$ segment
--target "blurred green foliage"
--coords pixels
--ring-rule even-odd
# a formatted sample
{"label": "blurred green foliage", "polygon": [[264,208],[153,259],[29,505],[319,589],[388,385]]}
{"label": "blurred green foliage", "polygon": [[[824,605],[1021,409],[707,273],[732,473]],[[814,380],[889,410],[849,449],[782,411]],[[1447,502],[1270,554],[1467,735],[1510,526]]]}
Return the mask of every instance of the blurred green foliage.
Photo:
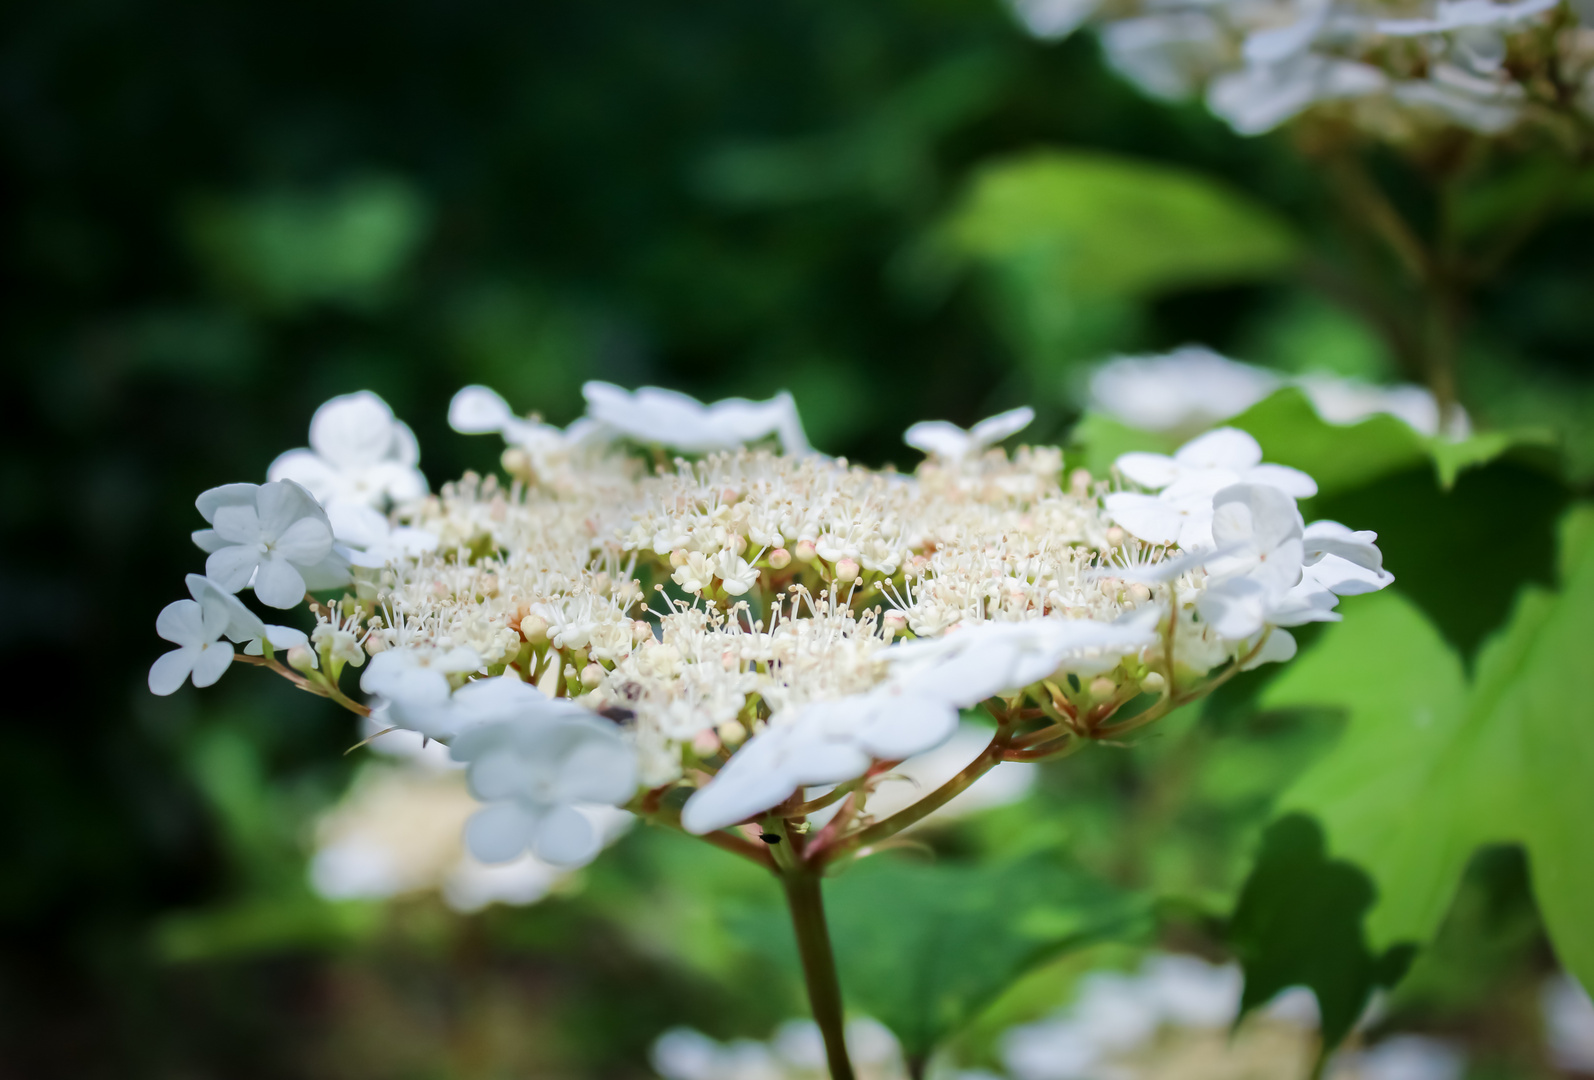
{"label": "blurred green foliage", "polygon": [[[672,1023],[759,1037],[803,1007],[774,928],[774,885],[720,852],[639,830],[543,904],[456,917],[427,896],[383,904],[322,902],[305,883],[314,822],[358,767],[348,716],[246,671],[209,692],[152,700],[144,689],[155,614],[195,566],[193,495],[220,482],[259,478],[328,395],[371,387],[417,430],[432,483],[495,463],[493,440],[452,436],[443,417],[452,390],[477,380],[560,423],[577,415],[585,378],[675,386],[705,397],[793,390],[816,445],[869,462],[912,464],[899,433],[919,418],[969,421],[1021,401],[1039,409],[1033,437],[1066,439],[1075,462],[1103,473],[1120,451],[1168,443],[1080,411],[1083,366],[1109,353],[1202,343],[1288,372],[1329,369],[1370,379],[1421,377],[1390,318],[1407,294],[1287,134],[1244,141],[1198,108],[1150,103],[1110,77],[1086,37],[1053,47],[1026,39],[995,0],[703,0],[688,6],[446,3],[224,5],[97,0],[0,12],[0,150],[5,164],[3,341],[16,408],[0,435],[0,572],[10,704],[0,781],[12,830],[0,886],[0,1074],[36,1077],[644,1076],[646,1045]],[[1536,147],[1490,157],[1441,201],[1423,168],[1376,156],[1369,165],[1421,229],[1449,204],[1467,241],[1514,257],[1469,296],[1460,393],[1482,435],[1456,445],[1427,440],[1387,417],[1331,428],[1286,389],[1238,418],[1269,455],[1318,476],[1315,514],[1379,530],[1396,591],[1346,605],[1346,626],[1304,630],[1294,666],[1255,674],[1123,747],[1101,746],[1048,770],[1027,801],[921,834],[935,860],[865,863],[831,890],[837,933],[861,939],[848,989],[919,1047],[950,1031],[959,1054],[988,1064],[997,1032],[1055,1007],[1087,960],[1063,954],[998,995],[1008,977],[1125,919],[1124,938],[1227,955],[1311,877],[1275,867],[1278,807],[1312,811],[1327,842],[1314,873],[1353,862],[1378,889],[1364,925],[1335,907],[1335,942],[1433,940],[1394,994],[1395,1017],[1486,1038],[1503,1075],[1537,1075],[1535,1014],[1518,1002],[1551,963],[1540,908],[1561,961],[1589,976],[1586,739],[1590,515],[1563,510],[1594,478],[1594,265],[1589,174]],[[942,939],[945,977],[890,962]],[[1385,821],[1426,822],[1407,859]],[[981,919],[993,899],[1011,900],[1012,919]]]}

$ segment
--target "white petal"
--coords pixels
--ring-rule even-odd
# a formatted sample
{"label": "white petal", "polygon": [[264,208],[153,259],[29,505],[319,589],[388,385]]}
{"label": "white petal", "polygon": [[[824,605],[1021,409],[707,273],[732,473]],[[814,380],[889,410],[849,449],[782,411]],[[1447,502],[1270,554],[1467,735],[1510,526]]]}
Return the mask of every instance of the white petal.
{"label": "white petal", "polygon": [[1217,544],[1248,543],[1261,551],[1271,551],[1288,540],[1300,540],[1304,529],[1295,501],[1278,489],[1267,485],[1239,484],[1222,489],[1213,497],[1214,515],[1211,534]]}
{"label": "white petal", "polygon": [[1257,465],[1244,471],[1241,478],[1248,482],[1270,486],[1296,499],[1309,498],[1317,494],[1318,488],[1314,479],[1302,471],[1285,466],[1265,463]]}
{"label": "white petal", "polygon": [[285,559],[272,554],[259,563],[254,585],[255,596],[264,604],[281,609],[293,608],[304,598],[306,590],[304,578],[296,568]]}
{"label": "white petal", "polygon": [[259,547],[236,545],[221,548],[207,556],[205,567],[205,576],[221,588],[235,592],[247,586],[260,560]]}
{"label": "white petal", "polygon": [[513,803],[504,802],[485,807],[470,818],[465,827],[466,845],[474,856],[484,863],[504,863],[516,858],[531,844],[539,823],[536,817],[525,813]]}
{"label": "white petal", "polygon": [[198,646],[211,639],[205,637],[201,604],[193,600],[179,600],[169,604],[157,615],[156,628],[157,635],[167,641],[183,646]]}
{"label": "white petal", "polygon": [[301,485],[319,500],[325,501],[332,497],[340,485],[339,474],[327,461],[313,451],[303,448],[288,451],[278,456],[268,468],[267,476],[269,481],[291,480]]}
{"label": "white petal", "polygon": [[1035,415],[1034,410],[1027,406],[1021,406],[998,414],[976,423],[969,431],[970,440],[981,449],[992,446],[1027,427],[1033,420]]}
{"label": "white petal", "polygon": [[1170,544],[1178,541],[1187,516],[1174,506],[1152,495],[1124,492],[1106,495],[1105,507],[1108,517],[1134,536],[1149,543]]}
{"label": "white petal", "polygon": [[516,417],[506,401],[498,394],[485,386],[471,385],[463,388],[454,395],[448,410],[448,422],[455,431],[468,434],[496,433],[504,430]]}
{"label": "white petal", "polygon": [[1197,609],[1202,619],[1208,623],[1221,638],[1232,641],[1248,639],[1260,632],[1265,622],[1269,592],[1265,586],[1248,578],[1241,577],[1218,583],[1209,587],[1197,600]]}
{"label": "white petal", "polygon": [[274,649],[281,650],[308,644],[308,637],[304,632],[295,628],[271,624],[263,625],[265,639],[272,645]]}
{"label": "white petal", "polygon": [[796,785],[816,785],[838,783],[861,776],[867,771],[871,763],[870,755],[852,740],[835,740],[818,738],[801,741],[789,751],[785,766]]}
{"label": "white petal", "polygon": [[234,658],[234,652],[230,645],[225,643],[212,643],[203,647],[194,661],[192,675],[193,683],[196,687],[203,688],[214,684],[223,674]]}
{"label": "white petal", "polygon": [[218,509],[215,515],[215,533],[228,543],[254,545],[266,538],[256,508],[252,506],[225,506]]}
{"label": "white petal", "polygon": [[467,772],[468,783],[472,794],[481,801],[492,802],[511,799],[526,789],[533,766],[522,761],[518,755],[499,748],[494,752],[486,753],[472,761]]}
{"label": "white petal", "polygon": [[963,429],[947,421],[921,421],[910,426],[904,434],[904,443],[923,452],[951,460],[961,459],[973,448],[973,442]]}
{"label": "white petal", "polygon": [[1370,531],[1354,531],[1338,522],[1323,520],[1306,525],[1303,535],[1309,564],[1326,555],[1334,555],[1372,571],[1380,571],[1382,567],[1382,554],[1375,544],[1377,533]]}
{"label": "white petal", "polygon": [[859,733],[858,742],[867,753],[880,760],[900,760],[931,750],[945,742],[958,730],[958,710],[948,703],[914,696],[903,696],[882,710],[882,716]]}
{"label": "white petal", "polygon": [[562,762],[558,787],[560,794],[574,801],[616,805],[626,802],[636,791],[638,772],[635,752],[622,738],[605,736],[586,740]]}
{"label": "white petal", "polygon": [[[162,654],[151,666],[148,677],[149,690],[156,695],[167,696],[179,689],[192,672],[199,653],[198,646],[187,646]],[[189,600],[178,603],[191,603]]]}
{"label": "white petal", "polygon": [[579,866],[591,861],[601,847],[598,832],[587,818],[571,806],[560,805],[543,814],[536,828],[533,849],[538,858],[555,866]]}
{"label": "white petal", "polygon": [[1220,468],[1238,471],[1257,465],[1262,459],[1262,448],[1250,434],[1233,428],[1219,428],[1195,438],[1176,451],[1174,457],[1178,464],[1187,468]]}
{"label": "white petal", "polygon": [[275,556],[300,566],[314,566],[331,553],[332,535],[328,522],[317,518],[301,518],[292,523],[278,538],[273,546]]}
{"label": "white petal", "polygon": [[310,423],[310,444],[334,468],[344,470],[380,461],[392,445],[395,420],[391,408],[378,396],[367,390],[332,398],[317,409]]}
{"label": "white petal", "polygon": [[[224,635],[236,618],[235,605],[242,606],[235,598],[212,585],[206,579],[200,578],[204,585],[199,589],[196,598],[199,602],[201,610],[204,642],[213,643]],[[248,616],[248,609],[244,608],[244,614]]]}
{"label": "white petal", "polygon": [[1146,452],[1131,452],[1119,456],[1113,464],[1121,474],[1135,484],[1154,490],[1166,487],[1179,477],[1180,467],[1170,456]]}
{"label": "white petal", "polygon": [[191,534],[192,540],[200,549],[208,554],[230,545],[228,541],[223,538],[213,529],[194,530]]}
{"label": "white petal", "polygon": [[261,538],[270,541],[282,537],[295,523],[304,518],[325,519],[319,504],[306,488],[290,480],[280,480],[263,485],[257,494],[256,507],[259,517]]}
{"label": "white petal", "polygon": [[1323,555],[1316,563],[1307,566],[1303,571],[1303,576],[1321,588],[1340,596],[1360,595],[1380,590],[1393,582],[1394,576],[1385,571],[1369,569],[1336,555]]}
{"label": "white petal", "polygon": [[217,510],[225,506],[254,506],[259,485],[244,483],[235,483],[220,486],[203,492],[196,500],[196,507],[207,523],[213,523]]}
{"label": "white petal", "polygon": [[300,566],[299,569],[304,579],[306,590],[315,591],[342,587],[350,583],[349,562],[335,550],[333,550],[321,561],[311,566]]}
{"label": "white petal", "polygon": [[241,600],[204,576],[189,573],[185,579],[191,595],[203,605],[210,598],[217,599],[228,614],[224,635],[237,643],[260,637],[265,631],[263,623]]}
{"label": "white petal", "polygon": [[1251,670],[1266,663],[1287,662],[1297,654],[1297,643],[1293,636],[1283,629],[1275,627],[1269,634],[1258,653],[1242,666],[1242,670]]}

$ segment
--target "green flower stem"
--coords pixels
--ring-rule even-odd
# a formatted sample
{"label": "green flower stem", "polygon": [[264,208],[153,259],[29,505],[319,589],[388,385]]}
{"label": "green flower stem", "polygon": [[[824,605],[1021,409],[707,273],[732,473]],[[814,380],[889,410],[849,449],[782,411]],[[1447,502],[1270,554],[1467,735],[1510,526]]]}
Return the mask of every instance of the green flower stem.
{"label": "green flower stem", "polygon": [[832,947],[823,909],[820,875],[815,871],[799,868],[782,874],[781,879],[789,906],[813,1017],[823,1036],[831,1080],[854,1080],[854,1074],[845,1043],[842,999]]}

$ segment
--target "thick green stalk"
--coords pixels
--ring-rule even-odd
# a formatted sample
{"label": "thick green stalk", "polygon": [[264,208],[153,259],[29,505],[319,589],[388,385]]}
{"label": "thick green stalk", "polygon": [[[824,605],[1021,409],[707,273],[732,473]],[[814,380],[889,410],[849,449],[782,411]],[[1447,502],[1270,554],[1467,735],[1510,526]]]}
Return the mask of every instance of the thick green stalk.
{"label": "thick green stalk", "polygon": [[832,1080],[855,1080],[845,1043],[842,999],[833,952],[823,909],[820,878],[816,873],[799,868],[781,874],[791,914],[812,1012],[823,1037]]}

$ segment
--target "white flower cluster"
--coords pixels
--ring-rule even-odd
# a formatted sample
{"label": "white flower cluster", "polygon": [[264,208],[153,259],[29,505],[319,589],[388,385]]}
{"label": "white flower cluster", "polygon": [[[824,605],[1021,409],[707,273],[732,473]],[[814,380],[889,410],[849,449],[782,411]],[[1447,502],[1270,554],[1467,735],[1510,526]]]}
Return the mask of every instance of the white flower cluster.
{"label": "white flower cluster", "polygon": [[[490,390],[468,387],[453,403],[455,427],[502,431],[522,455],[512,484],[469,476],[429,496],[388,467],[401,427],[373,395],[337,399],[318,414],[316,455],[365,480],[318,478],[327,508],[292,478],[207,491],[199,506],[215,527],[195,536],[211,557],[187,615],[164,615],[160,632],[183,647],[152,669],[151,688],[170,693],[189,672],[208,685],[233,657],[218,638],[261,642],[256,661],[391,728],[447,743],[484,807],[465,830],[473,853],[491,863],[532,855],[550,865],[580,865],[602,846],[587,810],[620,805],[702,835],[747,825],[725,844],[816,828],[814,848],[865,844],[875,823],[867,800],[901,762],[945,744],[959,729],[960,711],[983,703],[998,723],[989,748],[944,785],[928,813],[1001,761],[1031,761],[1142,726],[1243,669],[1294,655],[1289,626],[1335,618],[1336,598],[1388,584],[1373,537],[1327,521],[1305,526],[1295,503],[1316,491],[1304,473],[1264,463],[1251,437],[1224,428],[1168,456],[1126,454],[1109,479],[1068,473],[1057,449],[996,447],[1031,419],[1019,409],[964,432],[947,424],[916,425],[907,437],[930,454],[911,476],[809,453],[788,397],[704,406],[674,393],[587,386],[592,415],[562,432],[514,416]],[[231,594],[252,584],[262,602],[287,607],[310,589],[344,586],[341,600],[310,603],[318,624],[306,640],[264,629]],[[380,528],[430,539],[354,551],[329,518],[355,492],[368,512],[393,501]],[[344,668],[360,666],[369,707],[350,701],[338,684]],[[656,458],[664,445],[706,450],[697,460]],[[786,452],[738,445],[773,436]],[[290,672],[271,651],[286,644]],[[361,456],[327,447],[366,445]]]}
{"label": "white flower cluster", "polygon": [[1362,127],[1396,139],[1446,123],[1489,135],[1505,132],[1532,116],[1569,108],[1594,116],[1594,14],[1586,4],[1546,0],[1171,0],[1120,5],[1097,0],[1011,0],[1019,18],[1037,37],[1062,38],[1086,22],[1095,22],[1109,64],[1153,97],[1176,101],[1204,91],[1207,106],[1242,134],[1261,134],[1311,110],[1337,112]]}
{"label": "white flower cluster", "polygon": [[1335,425],[1353,424],[1378,414],[1393,415],[1422,435],[1461,439],[1470,434],[1470,421],[1464,409],[1454,403],[1444,410],[1428,389],[1410,384],[1381,386],[1324,372],[1313,372],[1290,379],[1268,369],[1235,361],[1200,346],[1186,346],[1164,355],[1115,357],[1095,370],[1089,384],[1089,406],[1140,430],[1194,435],[1242,413],[1284,386],[1293,385],[1304,393],[1321,419]]}

